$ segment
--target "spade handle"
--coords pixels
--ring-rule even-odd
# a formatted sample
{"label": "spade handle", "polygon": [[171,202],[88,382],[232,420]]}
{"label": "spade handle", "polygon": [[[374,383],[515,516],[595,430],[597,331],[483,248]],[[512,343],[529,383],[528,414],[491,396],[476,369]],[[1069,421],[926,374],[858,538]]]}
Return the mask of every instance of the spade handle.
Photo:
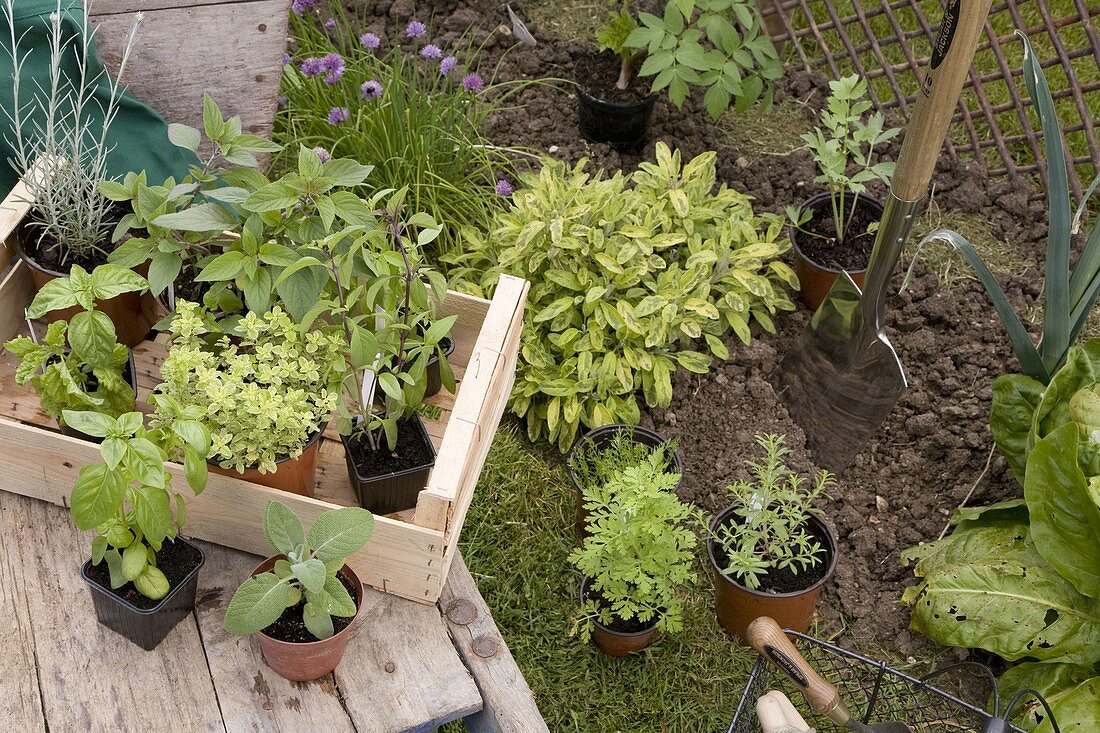
{"label": "spade handle", "polygon": [[750,645],[779,669],[800,688],[812,711],[824,715],[842,727],[848,724],[852,716],[840,698],[837,688],[820,676],[805,660],[775,620],[766,616],[755,618],[748,626],[746,636]]}
{"label": "spade handle", "polygon": [[928,70],[918,95],[916,106],[909,121],[892,181],[892,192],[900,199],[910,201],[920,200],[925,196],[940,150],[956,108],[957,102],[993,0],[950,0],[943,17],[940,30],[934,44]]}

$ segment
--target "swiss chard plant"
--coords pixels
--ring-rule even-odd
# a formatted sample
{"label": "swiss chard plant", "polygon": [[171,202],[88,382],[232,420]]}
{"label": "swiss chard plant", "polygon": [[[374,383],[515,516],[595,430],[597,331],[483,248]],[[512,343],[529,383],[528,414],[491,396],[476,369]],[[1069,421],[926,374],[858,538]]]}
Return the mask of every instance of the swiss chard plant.
{"label": "swiss chard plant", "polygon": [[135,272],[116,265],[101,265],[90,273],[74,263],[69,277],[53,279],[38,292],[27,310],[28,319],[40,318],[51,311],[75,307],[81,309],[68,322],[56,321],[50,324],[41,343],[25,336],[16,337],[4,345],[6,349],[21,360],[16,372],[17,385],[24,386],[29,383],[38,396],[42,410],[64,427],[66,410],[94,410],[115,418],[134,410],[135,388],[125,382],[124,373],[129,357],[129,349],[118,342],[114,323],[106,314],[95,309],[95,303],[125,293],[147,290],[147,281]]}
{"label": "swiss chard plant", "polygon": [[[959,233],[944,229],[933,231],[922,240],[921,245],[933,240],[947,241],[964,255],[982,283],[1005,328],[1023,374],[999,378],[1013,382],[999,387],[1004,392],[1018,391],[1024,395],[1035,394],[1064,363],[1070,347],[1075,344],[1100,291],[1100,216],[1096,219],[1072,268],[1073,236],[1083,224],[1088,200],[1100,184],[1100,174],[1089,186],[1075,216],[1071,216],[1071,200],[1063,135],[1046,78],[1027,37],[1017,30],[1023,42],[1024,52],[1023,78],[1042,127],[1047,169],[1048,231],[1044,280],[1042,338],[1036,347],[1020,317],[1013,310],[1003,290],[977,250]],[[1018,409],[1026,409],[1026,404],[1018,403]]]}
{"label": "swiss chard plant", "polygon": [[[1057,719],[1079,722],[1083,731],[1100,727],[1100,713],[1094,703],[1100,684],[1100,460],[1100,340],[1094,338],[1082,347],[1070,347],[1065,363],[1035,395],[1030,411],[1021,401],[1008,410],[995,392],[992,419],[1002,423],[994,432],[998,445],[1023,485],[1023,496],[986,507],[959,509],[954,532],[941,540],[906,551],[904,558],[914,561],[918,583],[906,590],[904,599],[913,609],[912,626],[941,644],[983,648],[1019,664],[1004,675],[1005,688],[1038,688],[1051,702]],[[1049,724],[1040,725],[1041,709],[1034,707],[1022,722],[1039,730],[1050,731]]]}
{"label": "swiss chard plant", "polygon": [[733,520],[716,527],[711,539],[721,550],[726,559],[726,566],[719,571],[751,589],[758,589],[766,575],[775,570],[786,570],[795,575],[817,565],[824,560],[824,548],[808,529],[807,522],[815,513],[813,502],[826,494],[829,487],[835,483],[835,477],[827,471],[821,471],[810,481],[792,472],[783,461],[789,452],[784,435],[769,434],[757,436],[757,441],[766,453],[761,462],[748,461],[754,481],[738,481],[727,488],[734,501]]}
{"label": "swiss chard plant", "polygon": [[183,405],[201,409],[203,423],[213,436],[210,457],[223,467],[239,471],[258,468],[261,473],[275,472],[277,460],[298,457],[338,405],[342,372],[343,340],[319,330],[302,331],[279,306],[261,315],[249,313],[237,323],[240,336],[234,340],[222,334],[211,334],[210,317],[197,304],[181,300],[170,324],[171,348],[161,368],[163,382],[159,389]]}
{"label": "swiss chard plant", "polygon": [[[283,271],[276,283],[311,273],[322,282],[321,292],[301,319],[304,330],[324,321],[327,330],[338,332],[344,344],[343,385],[347,400],[341,401],[337,426],[341,433],[361,435],[373,450],[379,448],[384,440],[391,450],[396,446],[398,420],[410,417],[422,403],[427,383],[428,360],[438,358],[442,383],[453,393],[456,381],[440,344],[458,319],[455,315],[437,318],[437,306],[447,294],[447,278],[424,262],[423,248],[435,240],[442,228],[426,213],[404,214],[406,189],[379,193],[370,200],[370,208],[378,217],[363,225],[346,227],[301,249],[301,258]],[[376,391],[382,396],[381,408],[372,397]],[[369,387],[363,381],[364,372],[374,381]]]}
{"label": "swiss chard plant", "polygon": [[[745,111],[763,98],[765,106],[770,106],[773,81],[783,76],[783,66],[767,32],[763,29],[759,9],[751,0],[667,0],[662,15],[640,12],[636,24],[626,8],[616,14],[600,37],[601,44],[619,54],[623,62],[619,83],[633,71],[635,54],[645,57],[637,71],[638,76],[653,77],[650,90],[655,93],[666,90],[671,102],[680,109],[693,88],[705,89],[703,103],[710,117],[716,120],[732,106],[738,111]],[[630,27],[625,39],[621,34]]]}
{"label": "swiss chard plant", "polygon": [[318,517],[307,533],[298,517],[281,502],[271,501],[267,506],[263,523],[265,537],[273,551],[283,556],[276,561],[273,570],[255,575],[243,583],[233,595],[225,616],[225,629],[231,633],[248,634],[261,631],[276,622],[286,610],[300,606],[304,625],[320,641],[334,635],[333,617],[353,618],[357,610],[357,599],[353,598],[338,576],[348,557],[361,549],[369,540],[373,531],[373,517],[369,511],[354,506],[326,511]]}
{"label": "swiss chard plant", "polygon": [[727,359],[730,352],[722,338],[731,329],[744,344],[751,339],[751,321],[774,333],[773,315],[794,309],[784,287],[797,288],[797,277],[779,258],[791,245],[780,238],[784,223],[779,217],[754,215],[749,197],[723,185],[716,190],[715,153],[705,153],[682,165],[679,153],[658,142],[655,163],[642,163],[635,173],[607,178],[585,172],[586,160],[573,168],[549,159],[538,173],[526,174],[510,208],[488,234],[468,230],[466,253],[447,258],[455,267],[450,273],[464,289],[480,296],[488,293],[501,272],[531,281],[511,410],[526,420],[530,438],[546,437],[566,452],[582,427],[639,421],[638,392],[649,406],[666,407],[672,399],[672,375],[678,368],[705,374],[714,358]]}
{"label": "swiss chard plant", "polygon": [[606,482],[585,488],[583,495],[589,533],[582,546],[571,553],[569,561],[590,579],[589,596],[583,603],[577,627],[583,640],[587,641],[596,621],[608,627],[618,621],[636,621],[643,624],[655,623],[658,629],[674,632],[682,628],[683,604],[678,592],[682,586],[695,580],[694,551],[697,541],[695,526],[700,523],[699,515],[690,504],[681,502],[671,490],[680,478],[677,474],[667,472],[663,452],[657,451],[642,461],[615,473]]}
{"label": "swiss chard plant", "polygon": [[107,562],[112,588],[118,589],[130,581],[139,593],[153,600],[161,599],[171,590],[167,578],[157,566],[157,555],[165,540],[177,537],[186,520],[185,498],[173,488],[173,475],[164,466],[165,461],[182,461],[187,482],[196,496],[205,488],[207,476],[206,456],[210,446],[210,435],[201,423],[202,408],[183,407],[169,397],[152,395],[154,414],[148,427],[144,426],[141,412],[128,412],[116,418],[96,411],[66,411],[63,418],[67,424],[89,435],[103,438],[100,448],[102,462],[82,467],[72,491],[69,504],[73,520],[79,530],[95,530],[91,554],[92,565]]}
{"label": "swiss chard plant", "polygon": [[[901,133],[901,128],[885,128],[885,117],[880,111],[867,115],[872,105],[867,98],[867,82],[858,75],[851,75],[829,82],[831,92],[821,116],[821,125],[800,137],[808,146],[819,172],[813,182],[826,185],[830,195],[831,211],[835,229],[834,243],[842,243],[846,239],[860,196],[866,192],[868,183],[878,180],[888,185],[896,165],[892,162],[871,163],[876,147]],[[799,210],[788,208],[787,214],[799,229],[811,218],[813,212],[808,209]],[[822,236],[806,231],[809,236]]]}

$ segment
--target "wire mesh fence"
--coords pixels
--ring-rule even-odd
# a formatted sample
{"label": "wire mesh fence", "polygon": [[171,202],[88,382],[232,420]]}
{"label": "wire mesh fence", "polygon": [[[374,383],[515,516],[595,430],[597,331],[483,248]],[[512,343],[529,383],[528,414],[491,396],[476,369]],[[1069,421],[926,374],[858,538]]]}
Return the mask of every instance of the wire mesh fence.
{"label": "wire mesh fence", "polygon": [[[946,144],[946,152],[953,160],[966,153],[984,157],[991,176],[1017,177],[1038,173],[1045,184],[1045,170],[1036,162],[1042,160],[1042,136],[1022,79],[1022,48],[1013,33],[1018,28],[1029,36],[1048,78],[1063,127],[1071,165],[1070,184],[1079,201],[1083,188],[1100,169],[1100,4],[1094,0],[995,0],[955,117],[955,132]],[[907,120],[944,10],[940,0],[758,0],[765,23],[778,44],[789,45],[798,63],[836,78],[855,71],[869,80],[871,100],[881,110],[895,109]]]}

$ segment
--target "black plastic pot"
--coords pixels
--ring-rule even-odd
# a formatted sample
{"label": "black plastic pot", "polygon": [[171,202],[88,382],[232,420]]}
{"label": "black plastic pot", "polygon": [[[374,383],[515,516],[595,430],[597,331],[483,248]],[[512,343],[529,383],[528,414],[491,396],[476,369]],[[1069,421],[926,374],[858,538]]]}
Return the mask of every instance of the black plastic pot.
{"label": "black plastic pot", "polygon": [[627,103],[616,103],[605,101],[594,96],[579,85],[575,85],[578,99],[579,130],[582,136],[589,141],[609,143],[614,149],[625,149],[636,148],[643,144],[646,138],[652,111],[657,99],[656,95],[651,96],[637,102]]}
{"label": "black plastic pot", "polygon": [[[439,358],[438,353],[429,359],[426,370],[426,388],[424,398],[432,397],[438,394],[442,388],[442,382],[439,363]],[[443,350],[445,357],[449,359],[455,349],[455,341],[449,337],[444,337],[440,342],[440,346]]]}
{"label": "black plastic pot", "polygon": [[349,476],[361,506],[377,515],[390,514],[415,507],[419,492],[425,488],[430,473],[435,463],[435,449],[418,415],[411,420],[415,426],[414,437],[423,443],[432,456],[432,460],[422,465],[398,471],[372,476],[365,476],[360,474],[350,453],[348,436],[341,436],[345,451],[345,455]]}
{"label": "black plastic pot", "polygon": [[199,572],[205,560],[203,552],[195,545],[179,537],[174,541],[182,543],[193,550],[196,559],[193,569],[153,608],[143,610],[91,579],[88,573],[91,566],[91,560],[86,561],[81,569],[81,576],[91,590],[98,622],[147,651],[154,649],[180,621],[192,613],[195,605]]}
{"label": "black plastic pot", "polygon": [[[123,379],[134,391],[137,396],[137,383],[136,366],[132,348],[129,352],[129,356],[126,368],[123,374]],[[67,436],[84,440],[98,444],[102,443],[103,438],[89,435],[65,425],[59,425],[59,431],[63,434]]]}
{"label": "black plastic pot", "polygon": [[[587,444],[591,444],[600,450],[608,448],[616,436],[623,431],[629,432],[634,443],[643,445],[653,449],[657,448],[670,441],[657,433],[644,427],[621,424],[612,424],[593,429],[578,439],[574,444],[567,459],[567,471],[577,493],[576,525],[583,538],[586,534],[587,512],[584,508],[583,491],[574,468],[579,451]],[[673,491],[681,485],[683,473],[683,464],[679,451],[673,451],[669,458],[667,466],[669,471],[678,474],[680,478],[672,488]]]}

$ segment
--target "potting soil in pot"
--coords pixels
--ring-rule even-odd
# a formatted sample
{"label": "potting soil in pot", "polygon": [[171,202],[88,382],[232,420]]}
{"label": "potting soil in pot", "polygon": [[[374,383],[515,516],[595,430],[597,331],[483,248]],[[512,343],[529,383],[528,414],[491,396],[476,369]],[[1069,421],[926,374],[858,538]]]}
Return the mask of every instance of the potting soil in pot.
{"label": "potting soil in pot", "polygon": [[[306,627],[303,620],[303,611],[305,602],[304,598],[296,605],[286,609],[274,623],[263,630],[264,634],[280,641],[295,643],[308,643],[319,641]],[[347,617],[331,616],[335,635],[340,632],[350,624],[354,617]],[[356,590],[344,575],[343,571],[339,571],[337,577],[354,600],[356,597]]]}
{"label": "potting soil in pot", "polygon": [[[817,555],[818,561],[816,565],[807,568],[796,573],[787,568],[776,568],[769,570],[767,574],[760,577],[760,587],[754,590],[766,593],[788,593],[806,590],[823,578],[829,569],[829,558],[826,541],[818,539],[824,551]],[[728,557],[720,545],[713,544],[715,557],[723,569],[728,566]],[[734,575],[728,577],[745,587],[743,580]],[[739,516],[733,515],[731,519],[738,520]]]}
{"label": "potting soil in pot", "polygon": [[364,438],[349,444],[356,468],[361,476],[372,477],[424,466],[434,461],[432,450],[420,440],[420,431],[414,419],[398,420],[398,439],[395,449],[390,451],[383,438],[382,449],[372,450],[369,443]]}
{"label": "potting soil in pot", "polygon": [[[201,556],[198,550],[184,543],[165,540],[160,551],[156,553],[156,567],[165,575],[171,589],[175,589],[194,568]],[[111,593],[141,609],[153,609],[164,599],[153,600],[138,592],[131,581],[116,589],[111,589],[110,574],[106,561],[102,561],[99,565],[92,565],[88,568],[87,575],[91,580]]]}
{"label": "potting soil in pot", "polygon": [[[617,633],[626,634],[638,633],[653,628],[655,619],[648,622],[642,622],[635,618],[627,620],[621,619],[615,616],[611,624],[600,624],[606,628]],[[595,600],[599,606],[604,607],[608,605],[599,591],[589,588],[586,591],[586,600]]]}
{"label": "potting soil in pot", "polygon": [[575,67],[575,80],[578,85],[592,96],[602,101],[618,104],[630,104],[643,101],[649,97],[649,80],[635,77],[624,91],[616,87],[620,71],[620,64],[618,58],[609,53],[603,54],[589,54],[579,57]]}
{"label": "potting soil in pot", "polygon": [[834,269],[851,271],[866,269],[876,234],[867,231],[870,226],[879,220],[878,211],[866,205],[862,196],[849,220],[850,208],[844,211],[844,219],[850,222],[847,227],[845,240],[836,242],[836,229],[831,204],[827,201],[820,206],[810,220],[801,225],[798,237],[798,247],[805,256],[822,266]]}

